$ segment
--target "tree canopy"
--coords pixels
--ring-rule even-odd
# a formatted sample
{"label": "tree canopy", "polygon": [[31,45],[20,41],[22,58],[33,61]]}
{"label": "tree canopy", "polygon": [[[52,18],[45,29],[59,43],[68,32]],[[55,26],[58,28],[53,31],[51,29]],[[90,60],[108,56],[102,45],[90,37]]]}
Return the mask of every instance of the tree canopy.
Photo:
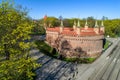
{"label": "tree canopy", "polygon": [[36,75],[32,72],[33,68],[34,70],[38,65],[33,59],[29,57],[29,53],[30,47],[31,47],[33,43],[29,42],[30,38],[29,34],[31,34],[31,30],[33,29],[33,21],[28,18],[26,9],[21,7],[17,8],[16,7],[13,3],[13,2],[3,0],[1,4],[0,2],[0,60],[1,58],[4,60],[0,61],[0,80],[24,80],[28,79],[32,80],[34,75]]}

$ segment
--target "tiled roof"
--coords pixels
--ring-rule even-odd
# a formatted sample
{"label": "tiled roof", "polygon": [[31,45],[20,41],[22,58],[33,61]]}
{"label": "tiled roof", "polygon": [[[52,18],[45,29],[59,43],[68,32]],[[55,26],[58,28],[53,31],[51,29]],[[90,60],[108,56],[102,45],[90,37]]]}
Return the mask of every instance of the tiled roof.
{"label": "tiled roof", "polygon": [[58,27],[54,27],[56,28],[47,28],[47,31],[51,31],[58,32],[60,31],[60,28]]}
{"label": "tiled roof", "polygon": [[78,34],[74,31],[66,31],[64,30],[61,34],[65,35],[69,35],[76,36]]}
{"label": "tiled roof", "polygon": [[[99,35],[95,33],[94,28],[90,28],[84,29],[86,28],[80,28],[80,36],[92,36]],[[76,31],[75,32],[73,28],[68,28],[64,27],[62,33],[61,34],[63,35],[76,36],[78,35]],[[56,27],[52,28],[47,28],[48,31],[59,32],[60,34],[60,27]],[[102,30],[101,32],[100,30],[100,34],[103,34]]]}
{"label": "tiled roof", "polygon": [[73,28],[66,28],[65,26],[64,30],[68,30],[73,31]]}
{"label": "tiled roof", "polygon": [[79,29],[83,32],[94,32],[94,28],[88,28],[86,29],[84,28]]}
{"label": "tiled roof", "polygon": [[93,36],[98,35],[94,32],[82,32],[81,31],[80,36]]}

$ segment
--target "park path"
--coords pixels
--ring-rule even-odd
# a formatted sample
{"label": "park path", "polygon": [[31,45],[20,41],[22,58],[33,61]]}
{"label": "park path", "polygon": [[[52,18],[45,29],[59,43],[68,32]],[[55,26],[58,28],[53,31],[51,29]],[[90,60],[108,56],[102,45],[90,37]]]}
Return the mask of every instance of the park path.
{"label": "park path", "polygon": [[[40,52],[39,51],[38,49],[34,49],[30,51],[31,56],[36,59],[38,60],[36,61],[40,64],[42,64],[42,67],[38,68],[36,71],[37,76],[36,80],[76,80],[76,77],[78,73],[78,65],[80,69],[81,67],[81,72],[83,72],[85,67],[86,67],[87,64],[79,64],[68,62],[62,61],[58,59],[52,58]],[[37,36],[33,37],[33,40],[44,40],[45,38],[45,36]]]}
{"label": "park path", "polygon": [[[110,42],[114,42],[113,43],[96,61],[91,64],[79,64],[67,62],[52,58],[40,52],[38,51],[40,50],[35,49],[31,50],[31,56],[33,56],[33,58],[37,59],[37,62],[43,65],[41,66],[43,67],[41,67],[36,70],[36,74],[37,74],[36,80],[97,80],[94,76],[98,77],[102,72],[98,71],[102,69],[100,68],[103,67],[104,65],[106,69],[106,66],[105,65],[109,64],[107,62],[110,62],[111,60],[114,60],[113,62],[116,61],[115,58],[111,59],[110,60],[110,61],[109,61],[108,56],[110,55],[110,54],[116,46],[120,40],[120,39],[109,38],[106,40],[112,41]],[[117,56],[117,58],[116,58],[118,63],[119,61]],[[101,72],[98,75],[97,72]],[[116,64],[117,66],[118,68],[118,64]],[[112,74],[115,73],[114,71]],[[113,55],[115,53],[114,51]],[[106,61],[107,59],[108,59],[108,61]],[[98,80],[100,80],[99,78]],[[105,80],[104,78],[103,80]],[[112,65],[113,67],[113,64]]]}
{"label": "park path", "polygon": [[43,67],[38,68],[35,72],[36,72],[37,76],[36,80],[66,80],[70,79],[72,80],[76,80],[75,77],[77,74],[77,64],[63,61],[56,59],[50,57],[40,52],[38,51],[40,50],[35,49],[33,50],[31,50],[31,54],[32,52],[31,56],[36,59],[37,59],[37,62],[43,65],[41,66]]}

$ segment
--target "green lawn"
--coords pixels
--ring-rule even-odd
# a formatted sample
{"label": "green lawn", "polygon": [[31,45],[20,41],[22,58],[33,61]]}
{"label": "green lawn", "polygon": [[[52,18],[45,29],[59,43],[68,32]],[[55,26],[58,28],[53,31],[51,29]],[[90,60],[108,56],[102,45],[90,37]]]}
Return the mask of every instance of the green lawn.
{"label": "green lawn", "polygon": [[95,61],[97,59],[95,58],[64,58],[63,60],[68,62],[72,62],[85,63],[91,63]]}
{"label": "green lawn", "polygon": [[37,40],[39,41],[35,41],[35,43],[37,46],[37,47],[40,51],[41,52],[42,52],[47,55],[55,58],[59,55],[58,54],[55,49],[51,47],[43,41]]}
{"label": "green lawn", "polygon": [[111,42],[107,40],[106,41],[106,42],[104,46],[104,50],[105,50],[110,46]]}

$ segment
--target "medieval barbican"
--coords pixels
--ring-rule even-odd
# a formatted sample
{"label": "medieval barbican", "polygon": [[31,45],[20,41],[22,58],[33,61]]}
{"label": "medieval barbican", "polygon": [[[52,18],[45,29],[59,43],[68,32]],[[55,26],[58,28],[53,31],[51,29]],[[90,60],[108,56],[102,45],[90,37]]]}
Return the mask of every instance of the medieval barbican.
{"label": "medieval barbican", "polygon": [[80,22],[79,19],[77,23],[74,22],[73,28],[70,28],[64,27],[63,22],[61,19],[61,23],[60,27],[48,28],[46,28],[46,40],[50,46],[54,48],[58,51],[61,56],[69,58],[73,58],[88,57],[98,57],[101,53],[103,49],[103,43],[105,30],[104,28],[103,21],[101,21],[101,26],[98,26],[97,21],[96,19],[95,26],[94,28],[89,28],[87,22],[87,20],[84,27],[84,28],[80,26]]}

